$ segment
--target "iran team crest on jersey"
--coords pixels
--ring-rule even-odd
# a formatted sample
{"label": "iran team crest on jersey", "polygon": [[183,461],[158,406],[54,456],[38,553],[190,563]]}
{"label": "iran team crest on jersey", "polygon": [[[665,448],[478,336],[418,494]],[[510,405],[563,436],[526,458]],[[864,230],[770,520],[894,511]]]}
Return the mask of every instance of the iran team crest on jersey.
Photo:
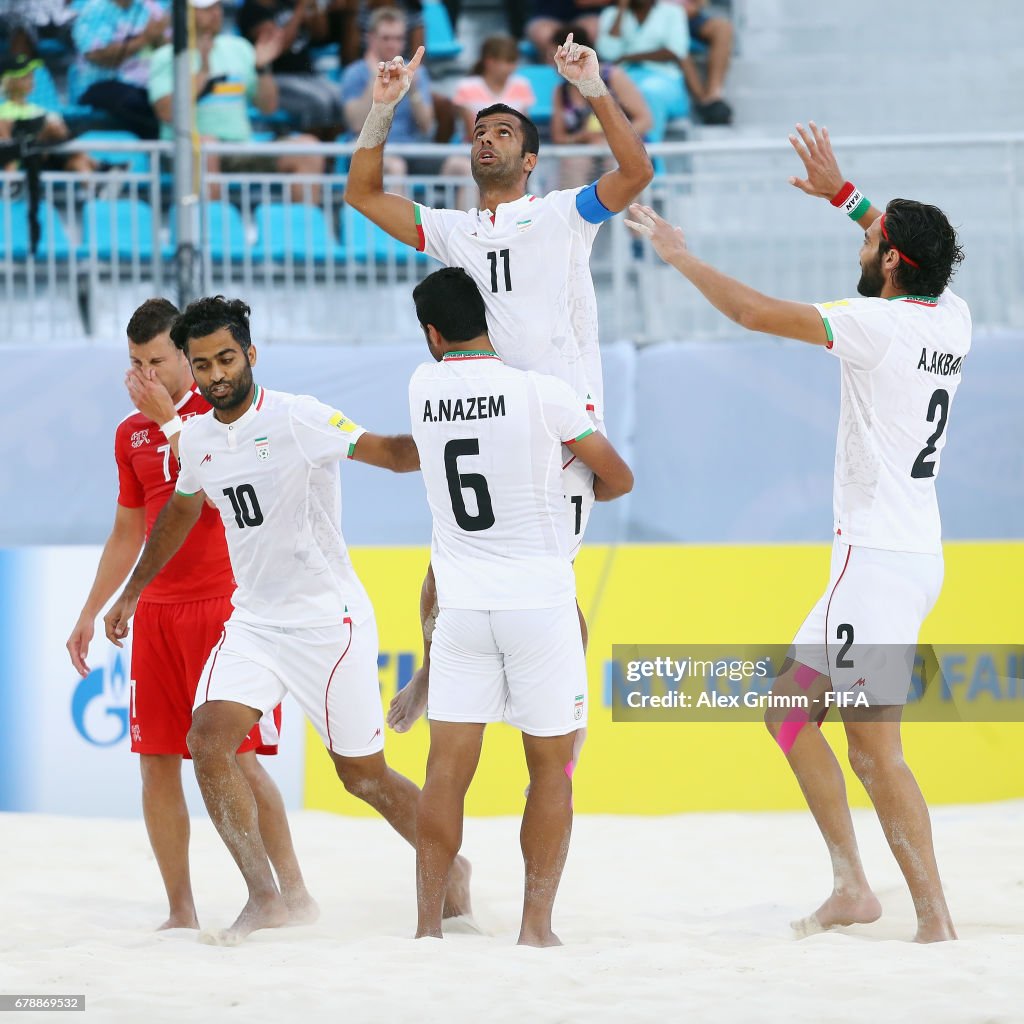
{"label": "iran team crest on jersey", "polygon": [[149,441],[149,429],[146,428],[133,433],[131,439],[131,448],[136,449],[148,443]]}
{"label": "iran team crest on jersey", "polygon": [[257,457],[260,461],[265,461],[269,459],[270,455],[270,449],[268,437],[264,436],[255,439],[255,449]]}

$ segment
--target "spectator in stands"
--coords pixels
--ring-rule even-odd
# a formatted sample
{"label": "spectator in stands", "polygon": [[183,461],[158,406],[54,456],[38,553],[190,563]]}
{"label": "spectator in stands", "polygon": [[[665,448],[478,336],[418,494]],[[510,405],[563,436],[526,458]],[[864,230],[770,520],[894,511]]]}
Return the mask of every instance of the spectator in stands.
{"label": "spectator in stands", "polygon": [[163,45],[169,26],[169,19],[156,0],[86,0],[73,25],[73,39],[77,50],[78,102],[105,111],[121,126],[145,139],[157,139],[159,126],[149,101],[146,88],[149,76],[149,59],[153,48]]}
{"label": "spectator in stands", "polygon": [[482,45],[479,59],[474,66],[472,75],[461,79],[457,84],[452,100],[459,109],[463,128],[463,138],[468,140],[472,137],[475,118],[479,110],[497,103],[503,103],[525,114],[529,113],[536,100],[530,81],[514,72],[519,61],[518,43],[510,36],[496,35],[487,38]]}
{"label": "spectator in stands", "polygon": [[404,15],[409,53],[415,53],[419,46],[425,44],[425,32],[421,0],[334,0],[334,6],[341,8],[344,13],[341,60],[345,66],[359,59],[370,45],[369,36],[372,31],[373,16],[377,11],[385,9],[397,9]]}
{"label": "spectator in stands", "polygon": [[687,85],[693,97],[702,120],[708,124],[730,124],[732,120],[732,110],[722,97],[724,83],[732,52],[733,38],[732,24],[726,18],[709,14],[706,9],[708,0],[681,0],[687,14],[689,35],[707,46],[706,67],[706,79],[702,78],[693,56],[689,54],[683,61],[682,67]]}
{"label": "spectator in stands", "polygon": [[[393,7],[383,7],[374,11],[370,19],[367,49],[364,58],[348,66],[342,74],[341,91],[348,131],[357,136],[371,108],[373,89],[379,62],[388,62],[405,53],[407,40],[407,21],[401,10]],[[430,79],[425,67],[420,67],[407,94],[396,107],[389,141],[411,143],[432,141],[435,122]],[[437,161],[429,158],[410,162],[402,157],[388,154],[384,161],[384,174],[401,176],[410,173],[437,173]]]}
{"label": "spectator in stands", "polygon": [[597,36],[601,11],[608,6],[608,0],[533,0],[533,15],[526,25],[527,37],[539,54],[547,53],[549,41],[554,33],[561,25],[569,23],[578,24],[584,28],[591,39]]}
{"label": "spectator in stands", "polygon": [[328,37],[328,22],[326,9],[319,6],[315,0],[246,0],[237,14],[237,24],[240,32],[255,45],[260,38],[279,33],[281,37],[282,53],[271,65],[278,91],[279,106],[301,130],[312,132],[325,141],[333,141],[343,127],[343,114],[339,91],[334,83],[316,74],[310,50],[313,41],[325,41]]}
{"label": "spectator in stands", "polygon": [[[269,65],[280,56],[283,43],[280,33],[273,33],[259,39],[255,47],[241,36],[223,33],[223,12],[220,0],[190,0],[195,19],[196,47],[192,50],[193,88],[196,98],[196,128],[205,141],[251,142],[253,134],[248,108],[250,98],[262,113],[271,114],[278,108],[278,91]],[[324,169],[324,159],[316,155],[269,156],[241,154],[208,157],[207,169],[212,173],[272,173],[321,174]],[[169,44],[154,54],[149,88],[149,97],[163,126],[164,137],[171,138],[173,78],[173,49]],[[290,190],[293,201],[319,202],[319,188],[295,183]],[[291,141],[314,142],[312,135],[291,136]],[[220,190],[214,185],[209,191],[209,198],[218,198]]]}
{"label": "spectator in stands", "polygon": [[0,0],[0,44],[6,44],[9,52],[14,54],[35,55],[40,38],[55,39],[71,47],[71,25],[77,11],[71,5],[71,0]]}
{"label": "spectator in stands", "polygon": [[601,15],[597,49],[602,61],[611,61],[624,65],[633,74],[645,96],[671,110],[687,103],[682,68],[682,63],[689,53],[689,36],[686,18],[680,7],[664,0],[618,0],[615,5],[604,10]]}
{"label": "spectator in stands", "polygon": [[[32,134],[40,144],[58,144],[70,138],[68,127],[58,112],[50,111],[28,101],[34,87],[34,72],[43,62],[21,55],[9,54],[0,59],[0,142],[9,141],[20,134]],[[97,170],[100,165],[85,152],[69,154],[54,154],[45,162],[48,169],[65,170],[85,173]],[[17,163],[4,159],[3,170],[17,170]]]}
{"label": "spectator in stands", "polygon": [[[563,80],[556,86],[553,96],[550,130],[552,142],[556,144],[596,144],[604,141],[604,132],[590,105],[575,86]],[[626,115],[637,134],[643,139],[653,129],[653,119],[650,110],[639,89],[622,68],[615,65],[601,65],[601,78]],[[568,189],[588,184],[613,166],[609,158],[582,156],[560,158],[558,188]],[[559,27],[551,38],[548,50],[552,57],[571,32],[575,43],[593,48],[593,44],[584,27],[574,24]]]}

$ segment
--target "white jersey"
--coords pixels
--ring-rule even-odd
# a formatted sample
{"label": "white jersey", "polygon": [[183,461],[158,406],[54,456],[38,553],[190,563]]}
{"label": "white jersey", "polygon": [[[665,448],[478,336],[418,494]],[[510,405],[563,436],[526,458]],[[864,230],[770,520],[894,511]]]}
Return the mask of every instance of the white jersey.
{"label": "white jersey", "polygon": [[593,432],[584,404],[565,383],[551,376],[513,369],[492,354],[467,352],[448,354],[440,363],[420,365],[411,379],[409,392],[412,430],[420,455],[422,473],[433,518],[432,559],[440,607],[491,611],[555,607],[575,598],[575,582],[570,557],[572,539],[561,476],[563,443],[571,444]]}
{"label": "white jersey", "polygon": [[[600,205],[592,186],[583,189],[553,191],[542,198],[528,194],[513,202],[500,204],[495,212],[440,210],[416,205],[420,249],[448,266],[463,267],[476,283],[485,301],[490,341],[509,367],[553,375],[569,384],[587,406],[596,423],[603,420],[603,384],[598,333],[597,302],[588,260],[601,220],[612,215]],[[596,222],[586,219],[577,208],[577,195],[582,192],[581,203]]]}
{"label": "white jersey", "polygon": [[284,627],[317,627],[341,622],[347,616],[357,625],[372,614],[371,603],[351,563],[340,526],[341,507],[338,460],[351,456],[357,439],[365,432],[338,412],[310,397],[270,391],[257,386],[251,407],[231,424],[222,423],[210,412],[185,423],[179,441],[180,467],[176,490],[186,495],[204,491],[220,511],[237,588],[233,596],[233,621]]}
{"label": "white jersey", "polygon": [[961,379],[962,366],[971,344],[971,320],[967,305],[947,288],[940,297],[855,298],[815,305],[826,326],[829,350],[841,359],[841,403],[834,480],[835,532],[849,545],[922,553],[941,553],[941,527],[935,487],[952,402]]}

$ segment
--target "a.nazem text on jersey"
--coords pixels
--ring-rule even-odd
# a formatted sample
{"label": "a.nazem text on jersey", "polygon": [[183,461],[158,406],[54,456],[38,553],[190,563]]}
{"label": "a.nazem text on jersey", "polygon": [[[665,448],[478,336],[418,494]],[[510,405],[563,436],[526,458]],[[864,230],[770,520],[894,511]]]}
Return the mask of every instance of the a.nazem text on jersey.
{"label": "a.nazem text on jersey", "polygon": [[439,398],[433,406],[431,400],[427,399],[424,404],[423,422],[444,422],[482,420],[506,415],[504,394],[449,399]]}

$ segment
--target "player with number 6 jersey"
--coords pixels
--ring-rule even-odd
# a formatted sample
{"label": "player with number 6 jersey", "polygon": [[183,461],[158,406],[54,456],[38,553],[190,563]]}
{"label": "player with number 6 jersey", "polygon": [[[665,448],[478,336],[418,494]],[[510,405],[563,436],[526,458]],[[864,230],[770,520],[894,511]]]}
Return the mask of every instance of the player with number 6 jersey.
{"label": "player with number 6 jersey", "polygon": [[431,553],[439,603],[428,704],[431,742],[417,833],[418,936],[440,936],[445,880],[457,851],[450,838],[461,835],[464,798],[476,768],[485,724],[504,720],[522,732],[530,778],[522,840],[527,882],[520,936],[521,944],[557,945],[551,928],[551,911],[569,841],[575,738],[586,725],[588,688],[570,553],[573,533],[563,511],[561,453],[565,444],[595,474],[595,498],[608,501],[632,489],[632,472],[604,436],[594,430],[584,404],[570,386],[556,377],[507,367],[489,340],[484,302],[473,279],[461,268],[448,268],[431,274],[413,290],[417,313],[435,361],[416,370],[409,387],[411,421],[433,520]]}
{"label": "player with number 6 jersey", "polygon": [[939,595],[944,574],[936,483],[953,401],[971,345],[971,320],[967,306],[948,286],[963,256],[955,231],[941,209],[911,200],[893,199],[881,213],[839,171],[827,131],[812,124],[789,138],[808,176],[789,180],[807,194],[828,199],[863,229],[857,297],[816,304],[781,301],[761,294],[700,261],[688,249],[683,235],[648,208],[634,205],[629,225],[652,242],[659,256],[686,277],[716,308],[745,327],[812,343],[840,359],[840,408],[833,494],[834,536],[829,583],[797,633],[789,661],[773,686],[773,694],[807,704],[767,709],[766,724],[790,762],[830,851],[834,891],[815,912],[794,924],[800,933],[875,920],[882,910],[864,875],[839,763],[818,728],[832,704],[841,707],[851,763],[867,791],[911,892],[918,918],[917,942],[956,938],[936,863],[927,806],[901,752],[900,721],[911,685],[920,628]]}

